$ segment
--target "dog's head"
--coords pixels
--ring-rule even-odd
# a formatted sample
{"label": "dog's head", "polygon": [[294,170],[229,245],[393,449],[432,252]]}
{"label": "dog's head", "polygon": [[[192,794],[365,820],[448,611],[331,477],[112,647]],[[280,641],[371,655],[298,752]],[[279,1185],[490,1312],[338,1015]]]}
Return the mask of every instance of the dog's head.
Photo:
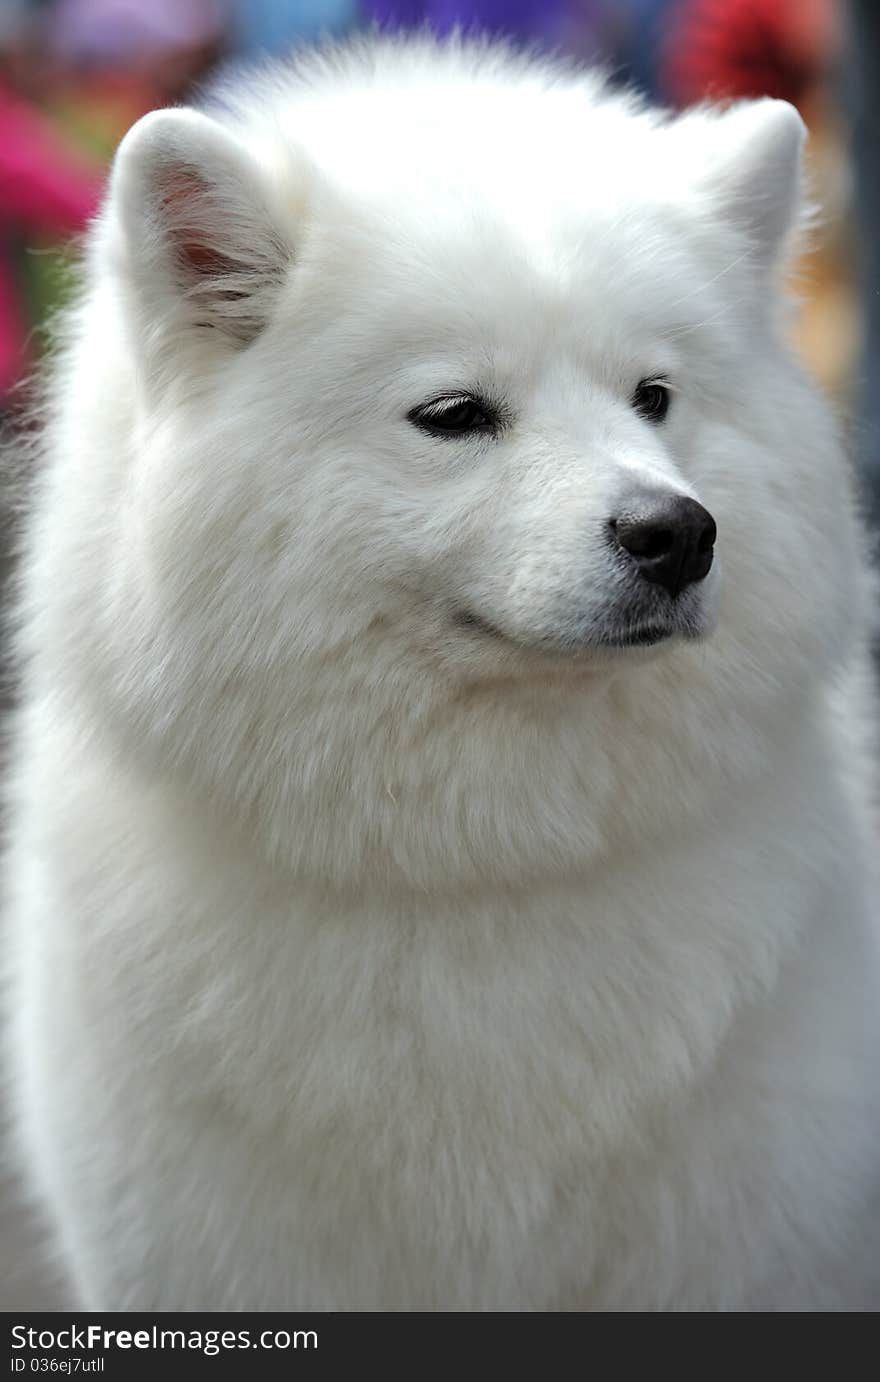
{"label": "dog's head", "polygon": [[[771,100],[666,119],[599,90],[595,82],[454,52],[413,73],[392,52],[386,78],[336,77],[337,95],[289,97],[276,79],[217,116],[179,109],[146,116],[121,144],[96,255],[110,260],[138,392],[138,435],[123,513],[125,575],[114,592],[163,674],[161,717],[139,707],[140,724],[210,778],[271,812],[309,784],[357,794],[363,765],[375,759],[371,782],[408,772],[419,734],[466,689],[489,688],[495,709],[543,680],[555,702],[628,677],[653,715],[698,682],[704,695],[786,695],[840,648],[858,583],[857,545],[839,454],[826,411],[787,354],[781,277],[801,212],[801,120],[789,105]],[[443,775],[444,760],[427,749],[422,771]]]}

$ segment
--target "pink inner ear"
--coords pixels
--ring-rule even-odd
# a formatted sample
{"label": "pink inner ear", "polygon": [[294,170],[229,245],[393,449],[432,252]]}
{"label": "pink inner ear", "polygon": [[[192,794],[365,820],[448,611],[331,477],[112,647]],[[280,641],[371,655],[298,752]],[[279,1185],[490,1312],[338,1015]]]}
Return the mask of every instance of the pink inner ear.
{"label": "pink inner ear", "polygon": [[214,234],[221,235],[221,218],[211,186],[193,169],[182,166],[169,171],[163,179],[163,193],[160,203],[162,218],[166,225],[180,263],[191,275],[212,277],[233,272],[238,266],[236,260],[224,254],[213,241]]}

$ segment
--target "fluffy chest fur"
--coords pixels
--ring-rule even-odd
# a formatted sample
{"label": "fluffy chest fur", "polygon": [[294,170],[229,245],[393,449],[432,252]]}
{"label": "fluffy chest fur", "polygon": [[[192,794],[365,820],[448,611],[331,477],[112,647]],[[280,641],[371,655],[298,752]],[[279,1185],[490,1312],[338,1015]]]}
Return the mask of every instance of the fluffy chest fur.
{"label": "fluffy chest fur", "polygon": [[[824,935],[840,906],[864,903],[841,869],[838,830],[819,826],[808,785],[824,767],[803,739],[799,753],[698,827],[572,876],[509,889],[453,889],[440,897],[411,889],[379,897],[325,893],[256,871],[221,838],[178,815],[179,803],[139,791],[81,797],[83,824],[44,840],[67,913],[64,974],[52,1002],[79,1031],[74,1078],[87,1093],[81,1121],[124,1128],[130,1174],[150,1166],[143,1211],[175,1239],[184,1195],[199,1202],[198,1249],[221,1263],[249,1262],[247,1283],[188,1281],[184,1245],[160,1298],[214,1289],[228,1308],[279,1308],[290,1298],[318,1308],[397,1309],[582,1309],[800,1308],[800,1302],[864,1289],[823,1259],[827,1226],[859,1210],[858,1179],[872,1158],[872,1114],[851,1120],[837,1153],[848,1167],[791,1225],[782,1209],[808,1165],[800,1139],[833,1130],[868,1071],[861,1007],[871,976],[854,986],[849,967],[862,942],[824,944],[805,968],[799,947]],[[790,1092],[807,1080],[834,1091],[833,1101],[804,1109]],[[695,1276],[689,1264],[708,1236],[717,1246]],[[841,798],[834,812],[842,834],[851,828],[850,803]],[[835,1040],[830,1045],[821,1016],[834,1012]],[[836,1009],[843,984],[849,1017]]]}

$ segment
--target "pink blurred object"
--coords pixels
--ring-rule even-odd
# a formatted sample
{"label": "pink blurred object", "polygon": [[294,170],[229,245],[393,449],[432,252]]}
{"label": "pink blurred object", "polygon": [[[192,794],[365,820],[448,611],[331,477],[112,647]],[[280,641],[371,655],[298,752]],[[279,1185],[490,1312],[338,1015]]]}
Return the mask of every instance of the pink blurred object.
{"label": "pink blurred object", "polygon": [[[0,239],[13,237],[39,243],[63,238],[81,229],[96,209],[101,178],[66,147],[50,123],[36,111],[0,86]],[[14,271],[8,255],[0,254],[0,404],[23,373],[26,360],[24,313],[19,301]]]}

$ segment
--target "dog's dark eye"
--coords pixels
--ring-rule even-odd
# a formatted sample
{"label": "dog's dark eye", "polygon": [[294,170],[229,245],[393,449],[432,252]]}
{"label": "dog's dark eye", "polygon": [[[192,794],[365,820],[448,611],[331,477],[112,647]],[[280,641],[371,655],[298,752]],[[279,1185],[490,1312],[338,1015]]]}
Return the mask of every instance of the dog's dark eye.
{"label": "dog's dark eye", "polygon": [[497,420],[491,409],[479,400],[468,396],[457,395],[442,397],[412,409],[407,415],[409,421],[426,432],[440,436],[453,436],[477,432],[490,432],[495,430]]}
{"label": "dog's dark eye", "polygon": [[632,399],[632,405],[640,416],[651,422],[660,423],[665,419],[669,408],[671,396],[669,388],[661,381],[642,380],[638,385]]}

